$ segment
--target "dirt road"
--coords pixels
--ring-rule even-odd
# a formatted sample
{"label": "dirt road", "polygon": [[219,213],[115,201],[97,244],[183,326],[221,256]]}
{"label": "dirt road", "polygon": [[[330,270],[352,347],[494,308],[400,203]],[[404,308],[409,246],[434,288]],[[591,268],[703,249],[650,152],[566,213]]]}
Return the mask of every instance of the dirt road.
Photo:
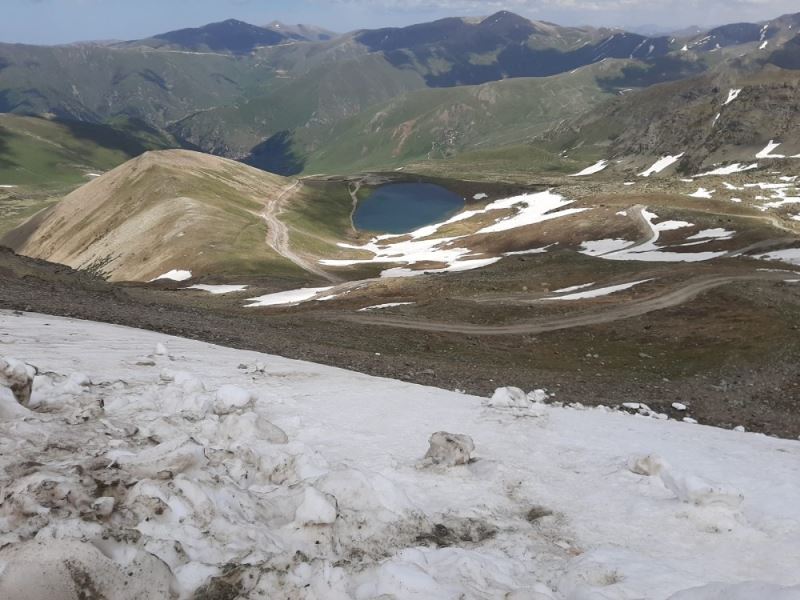
{"label": "dirt road", "polygon": [[290,244],[290,235],[288,227],[280,220],[280,215],[283,211],[286,201],[302,184],[299,180],[283,190],[279,196],[272,202],[267,202],[261,215],[267,226],[267,232],[266,243],[279,254],[304,270],[319,276],[330,282],[338,282],[342,280],[328,273],[313,262],[299,255],[292,250]]}
{"label": "dirt road", "polygon": [[503,325],[481,325],[458,323],[449,323],[364,315],[345,315],[342,319],[363,324],[433,332],[442,332],[486,336],[524,334],[535,334],[617,321],[680,305],[691,300],[701,294],[717,287],[738,281],[773,280],[786,279],[787,273],[755,272],[751,274],[736,276],[706,276],[694,278],[663,294],[637,301],[612,306],[604,310],[593,310],[583,313],[561,317]]}

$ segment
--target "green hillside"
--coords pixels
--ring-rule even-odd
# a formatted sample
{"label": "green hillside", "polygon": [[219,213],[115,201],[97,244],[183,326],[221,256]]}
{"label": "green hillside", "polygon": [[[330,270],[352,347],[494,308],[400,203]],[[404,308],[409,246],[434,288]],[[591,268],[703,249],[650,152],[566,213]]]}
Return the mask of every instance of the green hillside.
{"label": "green hillside", "polygon": [[547,130],[561,120],[575,117],[613,98],[614,94],[602,84],[601,79],[617,75],[630,61],[609,61],[573,72],[546,78],[519,78],[475,86],[418,90],[375,107],[327,128],[306,128],[295,133],[294,152],[306,157],[305,170],[311,173],[331,173],[397,167],[419,160],[454,158],[465,152],[473,152],[521,144]]}

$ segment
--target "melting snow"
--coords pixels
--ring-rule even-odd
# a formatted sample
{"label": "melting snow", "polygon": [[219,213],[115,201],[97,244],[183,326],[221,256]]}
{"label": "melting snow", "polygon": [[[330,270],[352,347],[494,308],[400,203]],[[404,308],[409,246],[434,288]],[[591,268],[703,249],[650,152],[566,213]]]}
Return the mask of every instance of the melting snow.
{"label": "melting snow", "polygon": [[743,172],[758,168],[758,163],[753,163],[749,165],[744,165],[739,163],[735,163],[730,165],[712,170],[701,174],[695,175],[695,177],[699,177],[717,175],[729,175],[734,173]]}
{"label": "melting snow", "polygon": [[[77,597],[70,572],[89,579],[96,595],[123,600],[170,597],[171,589],[187,600],[216,577],[237,576],[237,597],[358,600],[392,596],[399,599],[640,598],[683,600],[797,600],[797,580],[797,541],[800,536],[797,472],[799,442],[594,409],[556,408],[523,393],[511,404],[255,353],[114,326],[43,316],[0,313],[0,329],[18,358],[40,367],[29,406],[23,406],[0,384],[0,406],[19,415],[0,420],[0,483],[3,489],[0,596],[10,598]],[[478,461],[423,461],[430,438],[445,459],[461,448]],[[139,357],[158,343],[169,348],[170,356]]]}
{"label": "melting snow", "polygon": [[260,307],[298,304],[308,300],[314,299],[321,294],[333,288],[332,285],[328,287],[310,288],[305,288],[269,294],[254,298],[249,299],[247,307]]}
{"label": "melting snow", "polygon": [[569,176],[573,177],[590,175],[602,171],[608,166],[609,162],[605,160],[601,160],[596,163],[586,168],[581,171]]}
{"label": "melting snow", "polygon": [[209,285],[199,284],[191,286],[185,289],[191,289],[205,291],[215,295],[221,295],[245,291],[248,286],[246,285]]}
{"label": "melting snow", "polygon": [[740,94],[742,90],[743,89],[731,89],[726,100],[723,105],[724,106],[725,106],[737,99]]}
{"label": "melting snow", "polygon": [[713,194],[717,190],[708,190],[700,186],[697,191],[693,193],[688,195],[690,197],[707,199],[711,199]]}
{"label": "melting snow", "polygon": [[672,155],[665,156],[657,161],[650,167],[638,175],[644,177],[649,177],[650,175],[659,173],[678,161],[683,157],[684,153],[672,156]]}
{"label": "melting snow", "polygon": [[571,301],[573,300],[588,299],[605,296],[629,289],[647,282],[653,281],[653,279],[646,279],[633,282],[622,284],[581,292],[555,297],[542,298],[544,300],[551,301],[564,300]]}
{"label": "melting snow", "polygon": [[725,230],[724,228],[715,228],[703,230],[687,238],[689,240],[702,240],[711,239],[726,240],[730,239],[735,235],[734,231]]}
{"label": "melting snow", "polygon": [[585,284],[577,285],[555,290],[551,293],[560,294],[574,292],[583,289],[596,285],[595,282]]}
{"label": "melting snow", "polygon": [[695,253],[671,252],[657,244],[662,232],[691,227],[691,223],[683,221],[666,221],[659,223],[653,223],[659,216],[645,209],[641,213],[651,230],[651,237],[646,242],[639,244],[626,240],[607,240],[589,241],[582,244],[582,253],[610,260],[623,260],[654,262],[699,262],[723,256],[727,252],[705,252]]}
{"label": "melting snow", "polygon": [[172,270],[156,278],[151,280],[151,282],[162,280],[170,280],[174,281],[179,282],[185,281],[192,278],[192,274],[191,271],[185,270]]}
{"label": "melting snow", "polygon": [[359,312],[364,312],[374,310],[378,310],[395,307],[411,305],[416,304],[413,302],[396,302],[394,303],[389,303],[377,305],[370,306],[360,309],[359,308]]}
{"label": "melting snow", "polygon": [[756,256],[758,258],[764,260],[776,260],[795,265],[800,265],[800,248],[791,248],[789,249],[778,250]]}
{"label": "melting snow", "polygon": [[786,156],[781,154],[773,154],[773,151],[778,148],[781,144],[780,142],[776,143],[771,140],[770,141],[765,148],[756,154],[756,158],[786,158]]}
{"label": "melting snow", "polygon": [[579,208],[563,209],[573,203],[557,194],[548,191],[532,194],[527,194],[494,201],[482,209],[465,211],[444,222],[421,228],[407,235],[412,239],[396,242],[389,241],[403,236],[397,235],[378,236],[363,246],[338,244],[342,247],[373,253],[373,257],[368,259],[324,259],[319,262],[324,266],[341,267],[361,264],[390,263],[412,265],[423,262],[433,262],[446,263],[446,267],[437,269],[417,270],[404,267],[391,268],[383,271],[381,277],[405,277],[433,273],[461,271],[474,269],[493,264],[503,257],[477,258],[470,249],[456,246],[454,242],[466,236],[427,239],[445,225],[500,210],[516,210],[515,214],[501,219],[477,232],[478,234],[504,231],[578,213],[588,209]]}
{"label": "melting snow", "polygon": [[474,201],[475,200],[480,200],[488,198],[488,194],[484,193],[478,193],[473,196]]}

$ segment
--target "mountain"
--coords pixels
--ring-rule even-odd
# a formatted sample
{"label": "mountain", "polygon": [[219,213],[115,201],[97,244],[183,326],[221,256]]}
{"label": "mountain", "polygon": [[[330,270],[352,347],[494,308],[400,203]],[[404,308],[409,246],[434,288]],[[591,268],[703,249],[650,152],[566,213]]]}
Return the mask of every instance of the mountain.
{"label": "mountain", "polygon": [[[401,164],[406,160],[486,149],[539,134],[543,119],[517,125],[475,103],[470,86],[520,79],[566,76],[600,63],[611,64],[573,97],[569,85],[544,87],[552,96],[546,100],[522,92],[527,86],[535,95],[537,83],[501,87],[506,114],[528,118],[547,104],[555,118],[559,103],[566,107],[566,119],[572,121],[585,98],[608,100],[613,93],[633,98],[640,89],[670,81],[683,81],[726,70],[755,72],[776,67],[788,70],[800,63],[800,40],[796,39],[799,15],[788,15],[759,24],[735,24],[690,37],[648,37],[618,30],[569,27],[529,20],[505,11],[480,19],[451,18],[407,27],[360,31],[321,41],[304,40],[325,37],[317,28],[271,23],[266,29],[234,20],[158,35],[146,40],[109,46],[91,45],[52,47],[0,44],[0,111],[21,114],[52,114],[64,120],[112,125],[121,120],[139,124],[184,147],[244,161],[264,169],[290,175],[326,165],[343,171],[380,164]],[[388,131],[374,128],[379,123],[411,130],[400,153],[391,142],[373,152]],[[428,94],[426,88],[457,91]],[[651,112],[659,119],[656,98]],[[583,108],[594,109],[594,99]]]}
{"label": "mountain", "polygon": [[339,36],[337,33],[317,26],[301,24],[289,25],[276,20],[263,27],[297,41],[310,41],[317,42],[333,40]]}
{"label": "mountain", "polygon": [[557,152],[587,152],[592,147],[599,156],[625,160],[629,168],[645,167],[661,156],[683,154],[678,169],[689,176],[718,163],[755,162],[756,154],[772,140],[783,142],[782,151],[792,154],[800,152],[797,142],[800,132],[800,72],[769,67],[753,71],[735,72],[727,71],[659,85],[619,98],[602,109],[556,128],[544,137],[552,142],[549,147]]}
{"label": "mountain", "polygon": [[103,274],[113,280],[150,280],[172,270],[188,270],[197,275],[206,273],[231,274],[246,272],[284,274],[297,272],[266,245],[266,227],[260,215],[268,198],[278,196],[288,184],[286,179],[228,160],[181,149],[146,153],[93,180],[68,195],[54,207],[37,218],[36,225],[25,240],[16,234],[12,246],[24,255]]}
{"label": "mountain", "polygon": [[614,92],[602,85],[602,79],[617,76],[629,61],[607,61],[578,70],[550,77],[513,79],[473,86],[425,89],[410,92],[324,128],[307,127],[297,130],[289,140],[292,153],[301,158],[308,172],[335,172],[392,168],[416,161],[454,157],[464,152],[524,143],[550,129],[554,123],[579,116],[614,97]]}
{"label": "mountain", "polygon": [[170,122],[184,117],[189,113],[235,102],[248,88],[270,80],[271,69],[227,55],[205,55],[94,46],[47,47],[11,44],[0,44],[0,112],[31,114],[51,113],[62,118],[87,122],[102,123],[117,117],[136,118],[152,127],[163,128]]}
{"label": "mountain", "polygon": [[146,47],[196,52],[217,52],[237,54],[247,54],[259,47],[276,45],[287,42],[296,38],[276,30],[257,26],[234,19],[230,19],[221,22],[209,24],[201,27],[182,29],[156,35],[151,38],[124,43],[122,47]]}
{"label": "mountain", "polygon": [[453,18],[402,28],[390,28],[358,33],[355,39],[373,52],[382,52],[394,66],[420,71],[430,87],[445,87],[483,83],[507,78],[548,76],[572,70],[608,58],[654,60],[667,54],[671,50],[670,39],[666,37],[652,38],[626,32],[586,28],[567,28],[544,22],[533,22],[507,11],[503,11],[477,22]]}

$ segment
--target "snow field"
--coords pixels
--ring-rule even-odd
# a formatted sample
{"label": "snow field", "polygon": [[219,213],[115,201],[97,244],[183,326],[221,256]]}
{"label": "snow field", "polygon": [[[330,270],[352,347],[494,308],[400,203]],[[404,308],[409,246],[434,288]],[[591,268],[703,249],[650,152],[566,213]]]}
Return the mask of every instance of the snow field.
{"label": "snow field", "polygon": [[[0,420],[0,549],[0,597],[78,598],[70,570],[77,566],[99,592],[115,598],[192,597],[195,591],[222,575],[245,598],[335,599],[412,598],[679,600],[800,598],[796,563],[800,525],[800,443],[596,409],[558,408],[542,403],[547,393],[502,388],[490,400],[269,356],[114,326],[37,315],[0,312],[0,349],[37,368],[29,407],[21,406],[12,393],[0,393],[3,410],[14,402],[18,415]],[[43,564],[48,577],[31,576]]]}

